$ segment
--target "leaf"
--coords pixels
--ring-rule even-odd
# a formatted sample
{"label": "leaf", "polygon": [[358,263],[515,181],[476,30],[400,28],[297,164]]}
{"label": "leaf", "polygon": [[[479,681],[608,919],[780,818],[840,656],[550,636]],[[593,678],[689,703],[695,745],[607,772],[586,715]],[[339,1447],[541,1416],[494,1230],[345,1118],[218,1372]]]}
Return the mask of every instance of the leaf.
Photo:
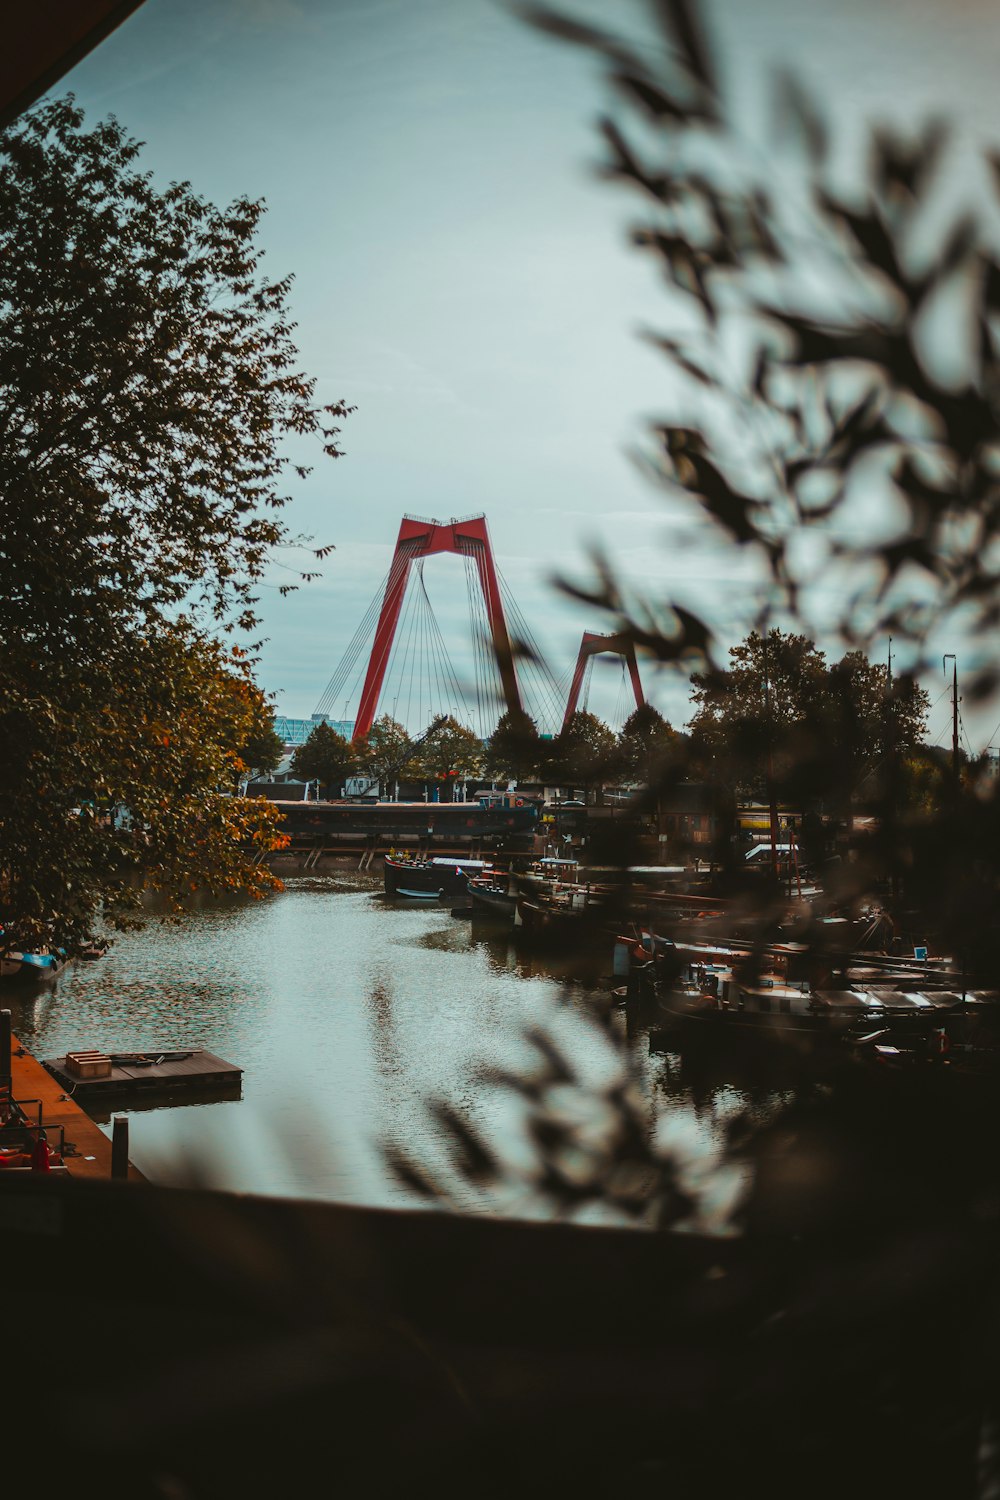
{"label": "leaf", "polygon": [[926,189],[930,177],[939,161],[948,137],[947,127],[940,121],[930,121],[922,133],[913,143],[906,143],[897,133],[886,127],[875,127],[872,137],[873,171],[877,188],[881,195],[887,198],[902,196],[914,203]]}
{"label": "leaf", "polygon": [[653,0],[655,12],[663,32],[669,41],[673,44],[691,76],[702,84],[707,95],[716,95],[717,87],[708,48],[701,34],[695,8],[686,0]]}
{"label": "leaf", "polygon": [[828,153],[828,133],[824,122],[797,77],[785,69],[778,73],[774,90],[775,108],[775,123],[780,141],[787,125],[796,133],[805,150],[806,156],[816,169],[825,165]]}
{"label": "leaf", "polygon": [[666,119],[685,124],[695,117],[695,111],[691,106],[667,93],[661,86],[644,77],[622,70],[612,73],[612,80],[625,94],[638,102],[649,117],[658,123]]}
{"label": "leaf", "polygon": [[431,1101],[430,1111],[450,1138],[449,1147],[463,1176],[470,1181],[481,1185],[497,1179],[499,1175],[497,1158],[480,1137],[451,1105],[444,1101]]}

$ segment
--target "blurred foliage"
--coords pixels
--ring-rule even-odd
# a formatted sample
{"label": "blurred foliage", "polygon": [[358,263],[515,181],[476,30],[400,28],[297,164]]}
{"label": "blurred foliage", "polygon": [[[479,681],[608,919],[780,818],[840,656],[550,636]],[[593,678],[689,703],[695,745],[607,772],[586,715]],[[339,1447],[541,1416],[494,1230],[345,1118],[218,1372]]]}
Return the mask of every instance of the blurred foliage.
{"label": "blurred foliage", "polygon": [[[744,579],[744,639],[726,655],[710,598],[643,597],[598,553],[592,583],[560,581],[566,593],[604,612],[606,629],[632,643],[641,656],[693,680],[696,709],[690,735],[663,736],[633,810],[651,814],[700,785],[721,809],[711,855],[728,916],[714,931],[740,930],[756,972],[771,941],[792,940],[827,975],[843,960],[840,920],[884,902],[903,915],[908,931],[961,960],[963,979],[989,987],[1000,980],[1000,801],[984,767],[921,746],[929,703],[919,678],[938,666],[941,643],[963,652],[963,696],[982,703],[996,690],[995,631],[1000,618],[1000,262],[990,240],[989,215],[949,218],[936,201],[948,137],[938,126],[903,136],[875,126],[861,177],[850,191],[832,181],[828,127],[795,78],[777,82],[774,149],[762,154],[745,140],[725,95],[699,8],[685,0],[650,0],[647,44],[540,6],[519,7],[532,25],[599,58],[618,101],[600,121],[604,176],[631,195],[639,213],[632,240],[664,273],[666,325],[645,335],[672,366],[671,419],[655,423],[640,462],[687,532],[714,538],[724,576]],[[596,1203],[651,1223],[684,1223],[679,1164],[656,1156],[652,1114],[628,1094],[588,1093],[590,1113],[604,1114],[606,1132],[594,1150],[586,1113],[560,1113],[575,1082],[564,1059],[532,1033],[543,1067],[505,1081],[522,1098],[533,1152],[529,1176],[552,1213]],[[820,858],[837,848],[815,895],[789,918],[789,892],[744,868],[733,816],[736,790],[789,800],[803,816],[803,838]],[[493,1147],[473,1133],[469,1121],[439,1102],[432,1107],[452,1140],[451,1170],[478,1184],[504,1178]],[[920,1216],[922,1163],[900,1143],[923,1138],[940,1115],[930,1106],[920,1135],[916,1113],[927,1100],[897,1097],[896,1142],[909,1179],[906,1213]],[[829,1143],[842,1141],[850,1112],[842,1094],[808,1089]],[[612,750],[604,736],[582,736],[574,772],[585,785]],[[447,1179],[395,1151],[396,1170],[432,1196]],[[877,1204],[887,1163],[869,1174],[858,1157],[859,1197]],[[627,866],[634,848],[623,829],[617,862]],[[994,159],[985,164],[994,194],[1000,174]],[[625,1070],[629,1044],[612,1029]],[[619,1185],[645,1182],[633,1200]]]}
{"label": "blurred foliage", "polygon": [[[964,861],[957,830],[996,818],[996,783],[960,767],[944,800],[932,794],[931,760],[915,750],[928,704],[918,678],[939,664],[940,642],[962,646],[964,700],[982,702],[996,689],[994,634],[1000,612],[1000,431],[1000,266],[989,228],[992,205],[958,219],[937,201],[947,159],[948,133],[938,125],[903,135],[873,126],[864,167],[851,190],[834,184],[827,124],[794,78],[776,83],[773,149],[762,154],[746,141],[724,91],[699,8],[682,0],[651,0],[647,46],[544,7],[523,9],[534,26],[601,59],[618,102],[600,121],[604,176],[631,194],[640,215],[632,239],[663,270],[670,330],[647,333],[673,369],[675,417],[655,424],[641,464],[678,515],[715,537],[730,574],[745,578],[744,603],[753,629],[726,665],[712,612],[672,598],[643,598],[617,577],[608,559],[596,557],[593,584],[562,583],[567,592],[603,610],[610,629],[633,642],[639,653],[693,678],[699,713],[647,803],[681,782],[706,776],[763,793],[770,759],[775,790],[837,817],[850,846],[824,907],[858,904],[876,893],[920,897],[922,915],[946,951],[973,928],[991,932],[1000,896],[998,860]],[[878,837],[850,839],[851,813],[860,806],[875,819]],[[1000,956],[980,945],[982,983],[996,982]],[[874,664],[891,639],[896,662],[891,684]],[[839,642],[844,657],[829,668],[815,641]],[[786,667],[797,661],[797,702],[790,695]],[[994,195],[999,178],[992,157],[983,166]],[[767,673],[761,659],[767,639],[776,647]],[[948,913],[962,911],[961,934],[949,928]],[[769,895],[757,886],[763,919]]]}
{"label": "blurred foliage", "polygon": [[[604,1222],[625,1222],[705,1233],[732,1233],[739,1225],[739,1208],[748,1180],[740,1164],[724,1160],[722,1151],[707,1153],[689,1130],[666,1123],[661,1131],[652,1129],[649,1104],[635,1063],[618,1038],[610,1008],[590,1012],[589,1024],[596,1029],[613,1062],[606,1081],[598,1084],[583,1075],[549,1028],[534,1024],[524,1034],[533,1060],[525,1069],[486,1068],[477,1075],[477,1094],[494,1090],[513,1095],[520,1103],[521,1149],[498,1145],[462,1111],[444,1099],[431,1100],[427,1108],[445,1146],[443,1161],[420,1160],[397,1140],[384,1142],[385,1159],[397,1183],[423,1200],[455,1208],[462,1200],[462,1189],[471,1186],[487,1205],[511,1197],[519,1214],[573,1220],[597,1211]],[[732,1134],[737,1136],[742,1122],[734,1122]]]}

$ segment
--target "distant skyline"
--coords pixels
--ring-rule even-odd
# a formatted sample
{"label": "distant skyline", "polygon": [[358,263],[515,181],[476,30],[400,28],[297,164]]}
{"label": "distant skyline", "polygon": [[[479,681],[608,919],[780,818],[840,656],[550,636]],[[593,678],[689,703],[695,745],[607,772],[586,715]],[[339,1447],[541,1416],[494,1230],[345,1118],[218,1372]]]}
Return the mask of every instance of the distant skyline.
{"label": "distant skyline", "polygon": [[[262,592],[265,645],[258,676],[282,713],[311,715],[386,570],[403,512],[442,518],[486,512],[502,572],[558,675],[570,672],[582,630],[608,628],[597,613],[558,597],[549,584],[554,571],[584,576],[587,546],[602,546],[637,588],[710,606],[723,628],[740,618],[744,584],[731,556],[687,520],[683,525],[629,459],[649,418],[669,412],[670,386],[665,366],[635,333],[670,321],[653,269],[626,242],[633,206],[589,170],[600,153],[592,123],[604,100],[598,67],[580,52],[547,41],[491,0],[149,0],[65,79],[92,121],[113,112],[146,146],[141,160],[161,184],[183,177],[216,203],[245,193],[269,203],[261,234],[268,275],[296,274],[291,300],[304,369],[318,376],[320,396],[358,405],[343,432],[344,460],[318,464],[285,513],[291,529],[336,546],[318,580],[285,599],[277,592],[304,553],[280,554]],[[750,5],[727,0],[709,7],[732,88],[753,131],[770,63],[795,62],[855,140],[865,116],[955,115],[969,149],[1000,138],[994,103],[1000,26],[986,5],[844,1],[835,12],[774,0]],[[440,557],[424,576],[449,649],[460,672],[472,675],[462,566]],[[678,725],[687,715],[686,684],[654,681],[645,673],[651,698]],[[610,665],[596,672],[590,707],[611,716],[621,673]],[[611,26],[634,27],[632,6],[592,3],[582,8]],[[994,727],[975,722],[976,750]]]}

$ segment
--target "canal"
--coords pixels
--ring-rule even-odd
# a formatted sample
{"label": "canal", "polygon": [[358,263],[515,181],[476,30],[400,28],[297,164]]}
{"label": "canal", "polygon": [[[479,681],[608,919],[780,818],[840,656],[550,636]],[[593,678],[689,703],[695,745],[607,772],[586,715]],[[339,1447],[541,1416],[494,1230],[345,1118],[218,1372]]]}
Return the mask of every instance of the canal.
{"label": "canal", "polygon": [[[531,1159],[517,1097],[484,1081],[484,1069],[523,1070],[539,1060],[524,1034],[535,1025],[552,1037],[583,1081],[600,1089],[621,1071],[622,1055],[592,1020],[594,1006],[606,1008],[611,952],[583,963],[519,951],[509,934],[456,919],[443,906],[385,901],[380,878],[343,874],[291,877],[284,891],[259,903],[202,905],[175,924],[152,918],[140,932],[119,935],[106,959],[70,966],[53,987],[29,993],[6,989],[16,1032],[32,1054],[45,1059],[81,1047],[123,1052],[205,1048],[244,1069],[242,1099],[129,1111],[131,1155],[140,1169],[159,1183],[199,1181],[236,1190],[391,1205],[416,1201],[385,1167],[381,1146],[390,1139],[447,1175],[444,1130],[427,1108],[431,1099],[447,1099],[485,1132],[517,1170]],[[724,1121],[748,1099],[727,1083],[694,1096],[673,1055],[649,1051],[650,1017],[620,1010],[612,1015],[612,1032],[623,1045],[653,1114],[707,1147],[719,1140]],[[453,1180],[454,1201],[465,1211],[533,1212],[532,1195],[522,1178],[489,1199]],[[95,1117],[110,1132],[110,1115]]]}

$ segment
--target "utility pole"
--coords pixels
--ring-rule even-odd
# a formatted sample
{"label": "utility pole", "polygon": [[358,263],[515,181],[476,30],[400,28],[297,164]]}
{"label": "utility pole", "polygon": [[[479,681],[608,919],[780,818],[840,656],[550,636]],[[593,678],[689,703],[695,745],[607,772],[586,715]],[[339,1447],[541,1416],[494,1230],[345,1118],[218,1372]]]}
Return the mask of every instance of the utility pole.
{"label": "utility pole", "polygon": [[958,711],[959,701],[957,683],[957,657],[952,653],[943,655],[943,671],[947,675],[946,663],[949,659],[953,661],[952,701],[953,732],[952,741],[952,773],[955,793],[957,794],[959,786],[959,728]]}
{"label": "utility pole", "polygon": [[768,643],[769,629],[765,628],[763,639],[764,692],[765,708],[765,726],[767,750],[766,759],[766,768],[771,849],[771,860],[772,872],[776,882],[779,880],[779,857],[778,853],[779,833],[778,817],[774,791],[772,744],[772,727],[770,693]]}
{"label": "utility pole", "polygon": [[[887,675],[884,703],[885,753],[887,766],[888,788],[887,810],[895,826],[899,805],[901,760],[893,712],[892,639],[890,634],[888,641]],[[898,900],[900,893],[900,877],[898,867],[893,863],[891,875],[891,894],[894,901]]]}

